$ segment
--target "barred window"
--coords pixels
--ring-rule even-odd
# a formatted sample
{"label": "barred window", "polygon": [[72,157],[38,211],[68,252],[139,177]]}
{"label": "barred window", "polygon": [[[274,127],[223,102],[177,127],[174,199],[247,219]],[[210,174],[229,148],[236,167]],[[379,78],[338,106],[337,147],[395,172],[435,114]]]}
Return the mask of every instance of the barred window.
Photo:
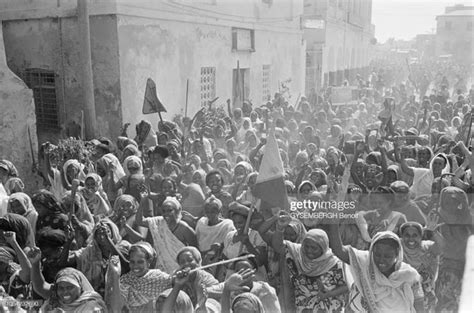
{"label": "barred window", "polygon": [[265,103],[271,99],[271,92],[270,88],[271,82],[271,65],[263,65],[262,72],[262,99],[263,103]]}
{"label": "barred window", "polygon": [[60,128],[58,104],[56,94],[56,80],[55,73],[52,71],[40,69],[26,69],[24,76],[24,80],[28,87],[33,90],[33,95],[35,103],[35,108],[37,127],[40,130],[57,130]]}
{"label": "barred window", "polygon": [[214,67],[202,67],[201,70],[201,105],[203,106],[208,104],[208,101],[210,101],[214,99],[216,94],[216,68]]}

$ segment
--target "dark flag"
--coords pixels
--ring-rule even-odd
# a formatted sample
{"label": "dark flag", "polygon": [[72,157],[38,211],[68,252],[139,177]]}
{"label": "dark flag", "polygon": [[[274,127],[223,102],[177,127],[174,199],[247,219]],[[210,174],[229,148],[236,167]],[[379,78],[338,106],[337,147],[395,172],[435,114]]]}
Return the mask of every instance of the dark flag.
{"label": "dark flag", "polygon": [[148,78],[146,86],[146,88],[143,106],[142,111],[143,114],[149,114],[163,112],[167,112],[165,107],[164,106],[160,101],[158,98],[156,89],[156,85],[154,81],[150,78]]}

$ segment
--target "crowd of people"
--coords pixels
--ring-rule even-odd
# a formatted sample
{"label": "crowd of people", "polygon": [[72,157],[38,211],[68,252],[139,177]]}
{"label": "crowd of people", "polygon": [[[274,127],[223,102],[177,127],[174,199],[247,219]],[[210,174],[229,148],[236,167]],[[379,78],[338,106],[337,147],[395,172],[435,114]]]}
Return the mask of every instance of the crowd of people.
{"label": "crowd of people", "polygon": [[[259,107],[245,101],[240,108],[204,107],[192,119],[177,117],[172,121],[161,121],[156,129],[145,120],[136,126],[136,135],[132,140],[125,126],[117,140],[99,138],[84,143],[84,157],[65,159],[57,154],[57,145],[47,142],[40,146],[38,172],[44,179],[44,188],[28,194],[12,160],[0,160],[0,306],[5,310],[30,310],[27,304],[36,303],[45,312],[411,312],[456,312],[460,302],[467,241],[473,230],[473,189],[474,183],[471,127],[472,93],[460,91],[451,95],[440,92],[418,97],[402,84],[394,88],[375,86],[383,95],[380,103],[369,96],[361,98],[356,106],[333,106],[328,98],[315,102],[303,97],[294,107],[277,92],[273,100]],[[256,191],[260,167],[270,135],[277,140],[288,201],[277,206],[261,199]],[[350,201],[355,218],[298,218],[287,204],[306,201]]]}

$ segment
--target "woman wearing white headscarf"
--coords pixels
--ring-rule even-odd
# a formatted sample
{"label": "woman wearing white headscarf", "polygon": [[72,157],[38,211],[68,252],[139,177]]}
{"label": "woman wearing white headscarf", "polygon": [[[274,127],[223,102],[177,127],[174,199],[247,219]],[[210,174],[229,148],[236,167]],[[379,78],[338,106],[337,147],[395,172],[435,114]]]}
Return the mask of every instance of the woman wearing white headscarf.
{"label": "woman wearing white headscarf", "polygon": [[369,251],[358,250],[349,246],[342,246],[338,223],[330,224],[329,235],[332,251],[344,262],[350,265],[350,269],[354,282],[351,287],[349,307],[356,312],[419,312],[424,311],[424,296],[421,283],[421,277],[415,269],[403,261],[403,248],[400,238],[394,233],[390,231],[383,231],[376,234],[372,240]]}
{"label": "woman wearing white headscarf", "polygon": [[94,173],[89,173],[85,179],[85,186],[79,190],[86,201],[88,207],[91,212],[94,216],[108,216],[111,211],[111,206],[105,193],[102,186],[102,180],[98,174]]}
{"label": "woman wearing white headscarf", "polygon": [[283,240],[283,234],[286,227],[291,221],[290,217],[285,215],[280,217],[277,226],[277,230],[272,239],[272,245],[277,252],[284,255],[285,261],[282,269],[282,282],[287,282],[282,285],[283,291],[283,311],[292,312],[303,312],[307,310],[313,311],[340,312],[345,307],[345,296],[348,290],[343,273],[343,264],[331,251],[327,234],[323,230],[317,229],[313,229],[306,233],[303,238],[302,243],[295,243]]}
{"label": "woman wearing white headscarf", "polygon": [[101,157],[97,162],[97,172],[102,179],[102,184],[110,203],[114,203],[118,195],[115,187],[119,180],[126,175],[120,162],[116,156],[110,153]]}
{"label": "woman wearing white headscarf", "polygon": [[7,212],[12,213],[18,214],[26,218],[29,222],[32,228],[32,234],[35,235],[36,233],[36,224],[38,217],[38,213],[33,205],[30,197],[26,193],[18,192],[11,195],[10,196],[8,201]]}
{"label": "woman wearing white headscarf", "polygon": [[136,217],[136,221],[139,226],[147,227],[151,232],[154,247],[158,255],[156,267],[168,273],[174,272],[178,267],[176,260],[178,252],[184,247],[188,245],[197,246],[197,241],[195,231],[181,220],[182,216],[182,207],[180,202],[174,197],[167,197],[163,202],[162,206],[163,216],[159,216],[143,218],[143,206],[144,200],[140,205]]}
{"label": "woman wearing white headscarf", "polygon": [[72,186],[72,181],[77,178],[78,179],[83,182],[84,181],[86,176],[84,172],[84,164],[80,163],[78,160],[74,159],[69,159],[64,163],[63,168],[63,175],[65,186],[67,190],[70,190]]}

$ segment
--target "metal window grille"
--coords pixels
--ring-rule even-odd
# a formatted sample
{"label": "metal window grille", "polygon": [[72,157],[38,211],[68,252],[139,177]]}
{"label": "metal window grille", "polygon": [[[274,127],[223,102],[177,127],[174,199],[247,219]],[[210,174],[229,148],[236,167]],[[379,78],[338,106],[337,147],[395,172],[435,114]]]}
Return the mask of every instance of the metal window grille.
{"label": "metal window grille", "polygon": [[216,81],[216,68],[214,67],[202,67],[201,70],[201,105],[203,106],[208,104],[208,101],[210,101],[214,99],[216,94],[216,89],[215,85]]}
{"label": "metal window grille", "polygon": [[271,99],[270,81],[271,77],[271,65],[263,65],[262,70],[262,99],[263,103],[265,103]]}
{"label": "metal window grille", "polygon": [[56,86],[55,73],[51,71],[39,69],[27,69],[24,74],[24,80],[28,87],[33,90],[33,94],[35,103],[35,107],[37,127],[40,130],[59,130],[59,112],[56,94]]}

